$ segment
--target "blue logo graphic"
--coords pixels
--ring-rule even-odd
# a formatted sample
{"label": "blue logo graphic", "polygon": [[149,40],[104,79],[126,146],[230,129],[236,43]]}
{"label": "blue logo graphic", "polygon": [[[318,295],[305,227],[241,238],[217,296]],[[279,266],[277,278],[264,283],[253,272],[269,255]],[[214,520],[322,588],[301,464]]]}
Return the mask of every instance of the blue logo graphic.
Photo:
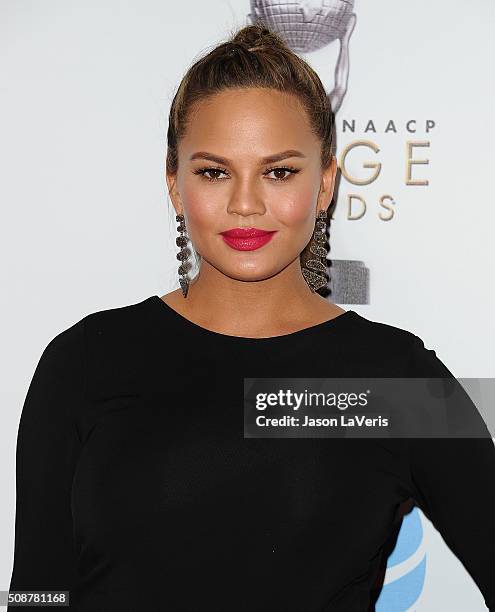
{"label": "blue logo graphic", "polygon": [[398,535],[396,546],[388,559],[383,588],[376,603],[376,612],[408,612],[418,599],[423,589],[424,583],[426,563],[426,556],[423,546],[423,529],[418,509],[416,506],[410,513],[404,516],[401,528]]}

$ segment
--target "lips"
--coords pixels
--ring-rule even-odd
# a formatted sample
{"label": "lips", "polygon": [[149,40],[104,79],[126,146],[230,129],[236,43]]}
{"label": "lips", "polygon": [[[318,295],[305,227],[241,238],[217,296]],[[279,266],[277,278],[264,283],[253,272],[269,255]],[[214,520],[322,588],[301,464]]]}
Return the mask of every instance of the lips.
{"label": "lips", "polygon": [[249,238],[261,236],[266,235],[274,232],[255,228],[234,228],[220,233],[224,236],[235,238]]}
{"label": "lips", "polygon": [[253,228],[234,228],[220,233],[224,240],[230,247],[239,250],[254,250],[259,248],[270,241],[276,231],[270,231]]}

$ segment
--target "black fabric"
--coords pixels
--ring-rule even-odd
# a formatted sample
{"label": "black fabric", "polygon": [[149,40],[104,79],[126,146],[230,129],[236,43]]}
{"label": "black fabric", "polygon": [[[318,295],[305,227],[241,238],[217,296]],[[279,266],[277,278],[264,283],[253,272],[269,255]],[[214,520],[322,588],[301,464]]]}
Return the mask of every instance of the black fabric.
{"label": "black fabric", "polygon": [[495,449],[492,439],[264,439],[243,437],[243,377],[385,377],[454,376],[419,337],[406,330],[370,320],[350,310],[332,320],[291,334],[270,338],[240,338],[210,331],[186,319],[154,295],[138,303],[92,313],[54,337],[43,352],[27,393],[20,420],[17,444],[15,551],[10,590],[70,590],[71,609],[81,612],[150,611],[364,612],[373,609],[386,562],[398,534],[404,510],[414,500],[429,517],[480,588],[489,609],[495,611]]}

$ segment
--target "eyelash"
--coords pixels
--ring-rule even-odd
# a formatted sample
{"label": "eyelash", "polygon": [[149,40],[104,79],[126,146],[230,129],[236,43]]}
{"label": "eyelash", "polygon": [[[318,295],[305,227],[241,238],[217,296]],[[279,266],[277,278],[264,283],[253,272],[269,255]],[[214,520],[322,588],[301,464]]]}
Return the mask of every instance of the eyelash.
{"label": "eyelash", "polygon": [[[289,180],[293,174],[297,174],[300,170],[291,166],[282,166],[284,167],[277,166],[269,169],[264,173],[265,175],[276,170],[284,170],[290,173],[285,178],[279,179],[269,179],[277,182],[283,182]],[[218,171],[226,173],[228,171],[223,168],[213,167],[209,167],[205,168],[200,168],[192,172],[195,174],[200,175],[209,182],[217,182],[225,179],[215,178],[210,178],[205,175],[206,172],[211,171]]]}

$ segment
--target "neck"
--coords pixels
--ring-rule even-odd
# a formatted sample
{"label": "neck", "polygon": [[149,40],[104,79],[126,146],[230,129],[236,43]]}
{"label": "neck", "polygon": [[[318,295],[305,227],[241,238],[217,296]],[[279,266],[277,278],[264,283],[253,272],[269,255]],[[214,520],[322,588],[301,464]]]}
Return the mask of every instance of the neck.
{"label": "neck", "polygon": [[229,333],[244,335],[251,335],[273,329],[278,326],[282,327],[319,318],[323,311],[327,313],[331,305],[326,299],[311,291],[302,274],[299,258],[280,272],[266,279],[253,281],[237,280],[222,273],[202,259],[200,272],[190,284],[187,298],[182,300],[181,309],[188,318],[214,329],[224,329]]}

